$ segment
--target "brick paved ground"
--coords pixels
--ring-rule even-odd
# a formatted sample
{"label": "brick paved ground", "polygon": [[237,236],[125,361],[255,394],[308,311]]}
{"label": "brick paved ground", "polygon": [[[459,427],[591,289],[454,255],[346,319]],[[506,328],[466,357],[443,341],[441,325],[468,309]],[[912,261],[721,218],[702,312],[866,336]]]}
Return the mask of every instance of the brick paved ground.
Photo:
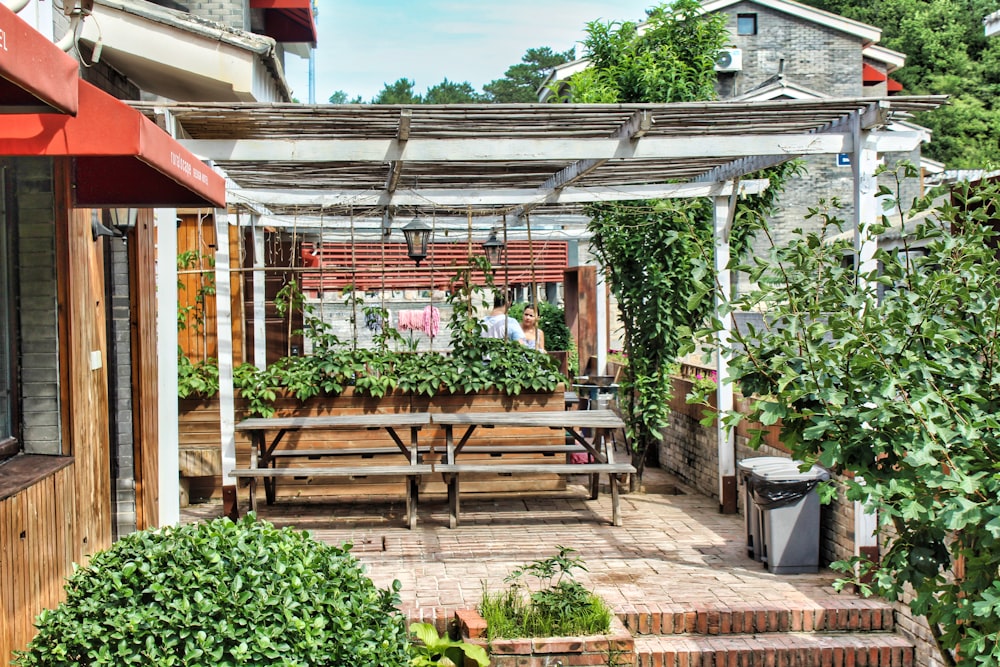
{"label": "brick paved ground", "polygon": [[[384,587],[399,578],[404,609],[411,616],[433,621],[451,617],[456,609],[474,607],[480,598],[484,580],[493,588],[503,587],[503,579],[514,567],[555,554],[560,544],[578,550],[589,571],[577,574],[579,581],[601,595],[616,612],[704,608],[821,609],[843,604],[850,595],[836,593],[831,586],[837,575],[828,569],[814,575],[773,575],[745,556],[743,522],[740,515],[720,515],[716,501],[694,493],[672,494],[675,485],[657,469],[646,474],[647,491],[622,496],[623,527],[610,526],[610,497],[604,493],[598,501],[588,501],[583,486],[571,485],[567,491],[525,495],[463,496],[462,526],[449,530],[446,498],[426,495],[420,499],[418,528],[412,531],[403,527],[403,502],[380,498],[279,501],[274,507],[263,507],[259,516],[278,525],[292,525],[311,531],[317,539],[333,543],[353,542],[353,553],[365,564],[375,584]],[[220,504],[195,505],[182,511],[185,522],[219,515]]]}

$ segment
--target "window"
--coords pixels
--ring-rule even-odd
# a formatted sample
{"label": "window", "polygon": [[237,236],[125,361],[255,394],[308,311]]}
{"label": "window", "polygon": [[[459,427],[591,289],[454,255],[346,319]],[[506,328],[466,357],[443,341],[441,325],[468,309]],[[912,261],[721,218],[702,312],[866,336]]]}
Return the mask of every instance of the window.
{"label": "window", "polygon": [[757,25],[757,13],[752,13],[750,14],[738,14],[737,19],[737,35],[756,35],[758,30]]}

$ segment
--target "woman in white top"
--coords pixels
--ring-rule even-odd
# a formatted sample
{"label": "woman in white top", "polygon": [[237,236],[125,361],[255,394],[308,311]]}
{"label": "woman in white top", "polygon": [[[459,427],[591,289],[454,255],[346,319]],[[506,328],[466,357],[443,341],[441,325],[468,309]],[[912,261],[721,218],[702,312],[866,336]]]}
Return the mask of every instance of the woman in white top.
{"label": "woman in white top", "polygon": [[541,352],[545,352],[544,333],[537,325],[537,314],[535,308],[529,305],[523,309],[521,324],[521,328],[525,337],[525,344],[529,347],[537,350]]}

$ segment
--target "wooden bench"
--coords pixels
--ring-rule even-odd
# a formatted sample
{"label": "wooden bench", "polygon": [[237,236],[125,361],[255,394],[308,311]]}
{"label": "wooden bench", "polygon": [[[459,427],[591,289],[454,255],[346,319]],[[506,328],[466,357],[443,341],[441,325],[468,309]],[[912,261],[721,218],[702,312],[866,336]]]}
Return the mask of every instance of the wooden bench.
{"label": "wooden bench", "polygon": [[321,477],[365,478],[370,476],[389,477],[402,476],[406,478],[406,508],[405,517],[406,525],[411,529],[416,526],[416,510],[420,477],[433,473],[433,467],[429,464],[419,464],[415,465],[344,467],[275,468],[235,469],[229,473],[235,478],[249,479],[249,497],[251,510],[257,512],[256,485],[258,479]]}
{"label": "wooden bench", "polygon": [[[432,414],[432,424],[444,427],[446,440],[446,463],[434,465],[434,470],[443,474],[448,484],[450,526],[458,527],[460,510],[460,477],[464,474],[494,474],[503,476],[525,474],[585,474],[591,476],[590,497],[596,500],[599,490],[599,474],[608,474],[612,499],[613,525],[622,526],[619,497],[622,476],[636,472],[631,463],[616,463],[613,448],[608,446],[611,431],[623,427],[621,419],[610,410],[576,411],[454,413]],[[491,428],[498,426],[544,427],[564,430],[573,437],[574,445],[470,446],[466,445],[476,428]],[[585,463],[511,463],[502,460],[503,455],[515,453],[570,454],[582,452],[589,453],[589,461]],[[464,454],[479,454],[502,459],[498,461],[460,461]],[[580,433],[585,428],[594,430],[593,440],[586,439]],[[466,429],[457,442],[454,427]]]}
{"label": "wooden bench", "polygon": [[[421,463],[421,454],[430,450],[418,446],[418,431],[431,423],[428,413],[394,413],[390,414],[371,414],[247,419],[236,425],[236,431],[249,433],[252,441],[250,467],[232,470],[230,476],[249,480],[250,509],[257,511],[256,486],[258,479],[263,481],[268,505],[275,501],[275,483],[278,478],[334,477],[357,479],[372,477],[404,477],[406,481],[406,524],[412,529],[416,524],[416,511],[420,478],[433,472],[433,465]],[[280,449],[285,434],[293,431],[385,429],[397,447],[293,449]],[[277,460],[300,458],[318,460],[328,457],[351,457],[370,459],[377,457],[396,457],[397,465],[352,465],[289,467],[276,467]],[[395,431],[398,429],[410,429],[409,442],[404,442]],[[269,443],[266,437],[268,433],[277,433]]]}

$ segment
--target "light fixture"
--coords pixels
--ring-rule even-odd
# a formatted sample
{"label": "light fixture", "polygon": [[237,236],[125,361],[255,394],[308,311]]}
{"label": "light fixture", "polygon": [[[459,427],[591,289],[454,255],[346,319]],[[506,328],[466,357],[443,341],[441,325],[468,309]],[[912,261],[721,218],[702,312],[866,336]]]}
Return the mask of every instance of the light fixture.
{"label": "light fixture", "polygon": [[498,240],[495,228],[491,233],[487,241],[482,244],[483,249],[490,264],[493,266],[500,264],[503,251],[505,247],[504,241]]}
{"label": "light fixture", "polygon": [[111,224],[124,235],[126,230],[136,226],[138,213],[138,209],[134,208],[110,208],[108,211],[110,218]]}
{"label": "light fixture", "polygon": [[407,253],[410,259],[414,260],[418,267],[423,259],[428,255],[428,244],[432,230],[430,225],[415,217],[412,221],[402,228],[407,246]]}

